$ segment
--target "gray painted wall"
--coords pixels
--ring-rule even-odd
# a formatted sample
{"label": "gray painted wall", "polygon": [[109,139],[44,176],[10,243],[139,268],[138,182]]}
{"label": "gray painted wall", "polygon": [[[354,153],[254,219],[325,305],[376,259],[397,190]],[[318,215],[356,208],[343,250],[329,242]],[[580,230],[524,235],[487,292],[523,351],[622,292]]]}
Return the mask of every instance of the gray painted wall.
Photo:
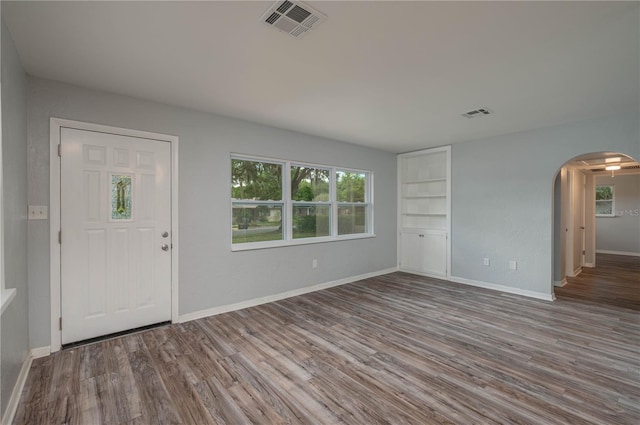
{"label": "gray painted wall", "polygon": [[[380,270],[396,266],[396,159],[394,154],[232,119],[29,77],[29,203],[49,206],[49,118],[54,117],[175,135],[180,137],[179,158],[180,213],[179,221],[180,241],[179,312],[184,314],[243,301]],[[370,170],[374,173],[375,238],[239,252],[230,252],[230,152],[280,158]],[[49,235],[48,222],[31,221],[29,225],[29,268],[30,326],[31,348],[50,345],[50,320]],[[311,268],[313,258],[318,259],[318,269]]]}
{"label": "gray painted wall", "polygon": [[[581,154],[606,151],[619,152],[640,159],[639,114],[636,110],[629,113],[453,145],[452,150],[452,276],[547,294],[552,293],[553,271],[553,192],[556,173],[565,162]],[[509,259],[518,260],[518,270],[512,271],[507,268]],[[491,257],[491,267],[483,266],[483,256]]]}
{"label": "gray painted wall", "polygon": [[27,108],[27,79],[6,26],[2,20],[1,51],[2,55],[1,68],[2,90],[1,104],[2,108],[2,123],[4,228],[5,282],[7,288],[16,288],[17,294],[2,316],[1,343],[1,412],[4,413],[29,347],[28,324],[27,267]]}
{"label": "gray painted wall", "polygon": [[596,249],[640,254],[640,174],[634,175],[618,175],[613,178],[609,176],[596,176],[596,185],[615,185],[614,194],[616,217],[596,217]]}

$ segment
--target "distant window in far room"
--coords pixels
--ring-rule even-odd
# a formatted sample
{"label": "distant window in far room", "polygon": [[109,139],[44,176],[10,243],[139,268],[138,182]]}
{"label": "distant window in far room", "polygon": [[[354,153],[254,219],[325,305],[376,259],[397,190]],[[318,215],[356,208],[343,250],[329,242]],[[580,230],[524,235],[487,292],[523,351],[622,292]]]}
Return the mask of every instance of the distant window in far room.
{"label": "distant window in far room", "polygon": [[596,216],[603,217],[611,217],[615,216],[614,201],[614,185],[600,185],[596,187],[596,197],[595,195],[596,203],[595,208]]}

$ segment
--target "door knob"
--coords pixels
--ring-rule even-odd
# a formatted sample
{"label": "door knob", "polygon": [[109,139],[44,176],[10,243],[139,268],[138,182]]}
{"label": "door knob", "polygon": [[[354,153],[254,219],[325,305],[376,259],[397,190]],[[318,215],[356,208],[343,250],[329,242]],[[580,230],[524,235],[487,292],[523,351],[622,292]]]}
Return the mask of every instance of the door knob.
{"label": "door knob", "polygon": [[167,233],[166,231],[161,234],[161,235],[163,238],[167,238],[169,234],[168,235],[168,231]]}
{"label": "door knob", "polygon": [[163,244],[161,248],[164,251],[168,251],[169,247],[167,244]]}

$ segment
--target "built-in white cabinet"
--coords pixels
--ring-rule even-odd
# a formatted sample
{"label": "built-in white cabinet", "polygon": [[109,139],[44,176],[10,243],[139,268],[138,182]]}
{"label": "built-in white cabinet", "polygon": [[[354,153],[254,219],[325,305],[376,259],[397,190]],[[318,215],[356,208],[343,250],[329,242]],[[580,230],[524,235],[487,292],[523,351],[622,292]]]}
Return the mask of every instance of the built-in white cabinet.
{"label": "built-in white cabinet", "polygon": [[399,246],[398,264],[400,269],[405,271],[441,277],[448,277],[450,268],[450,242],[449,238],[450,228],[450,146],[398,155],[398,208]]}

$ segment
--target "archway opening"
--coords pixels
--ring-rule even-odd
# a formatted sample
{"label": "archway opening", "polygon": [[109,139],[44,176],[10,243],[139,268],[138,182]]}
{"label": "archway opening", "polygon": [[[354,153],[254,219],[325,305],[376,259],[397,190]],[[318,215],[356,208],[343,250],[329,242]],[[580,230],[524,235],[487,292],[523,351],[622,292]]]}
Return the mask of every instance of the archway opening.
{"label": "archway opening", "polygon": [[640,165],[636,159],[619,152],[593,152],[574,157],[563,164],[554,176],[553,219],[553,291],[557,297],[579,299],[640,309]]}

